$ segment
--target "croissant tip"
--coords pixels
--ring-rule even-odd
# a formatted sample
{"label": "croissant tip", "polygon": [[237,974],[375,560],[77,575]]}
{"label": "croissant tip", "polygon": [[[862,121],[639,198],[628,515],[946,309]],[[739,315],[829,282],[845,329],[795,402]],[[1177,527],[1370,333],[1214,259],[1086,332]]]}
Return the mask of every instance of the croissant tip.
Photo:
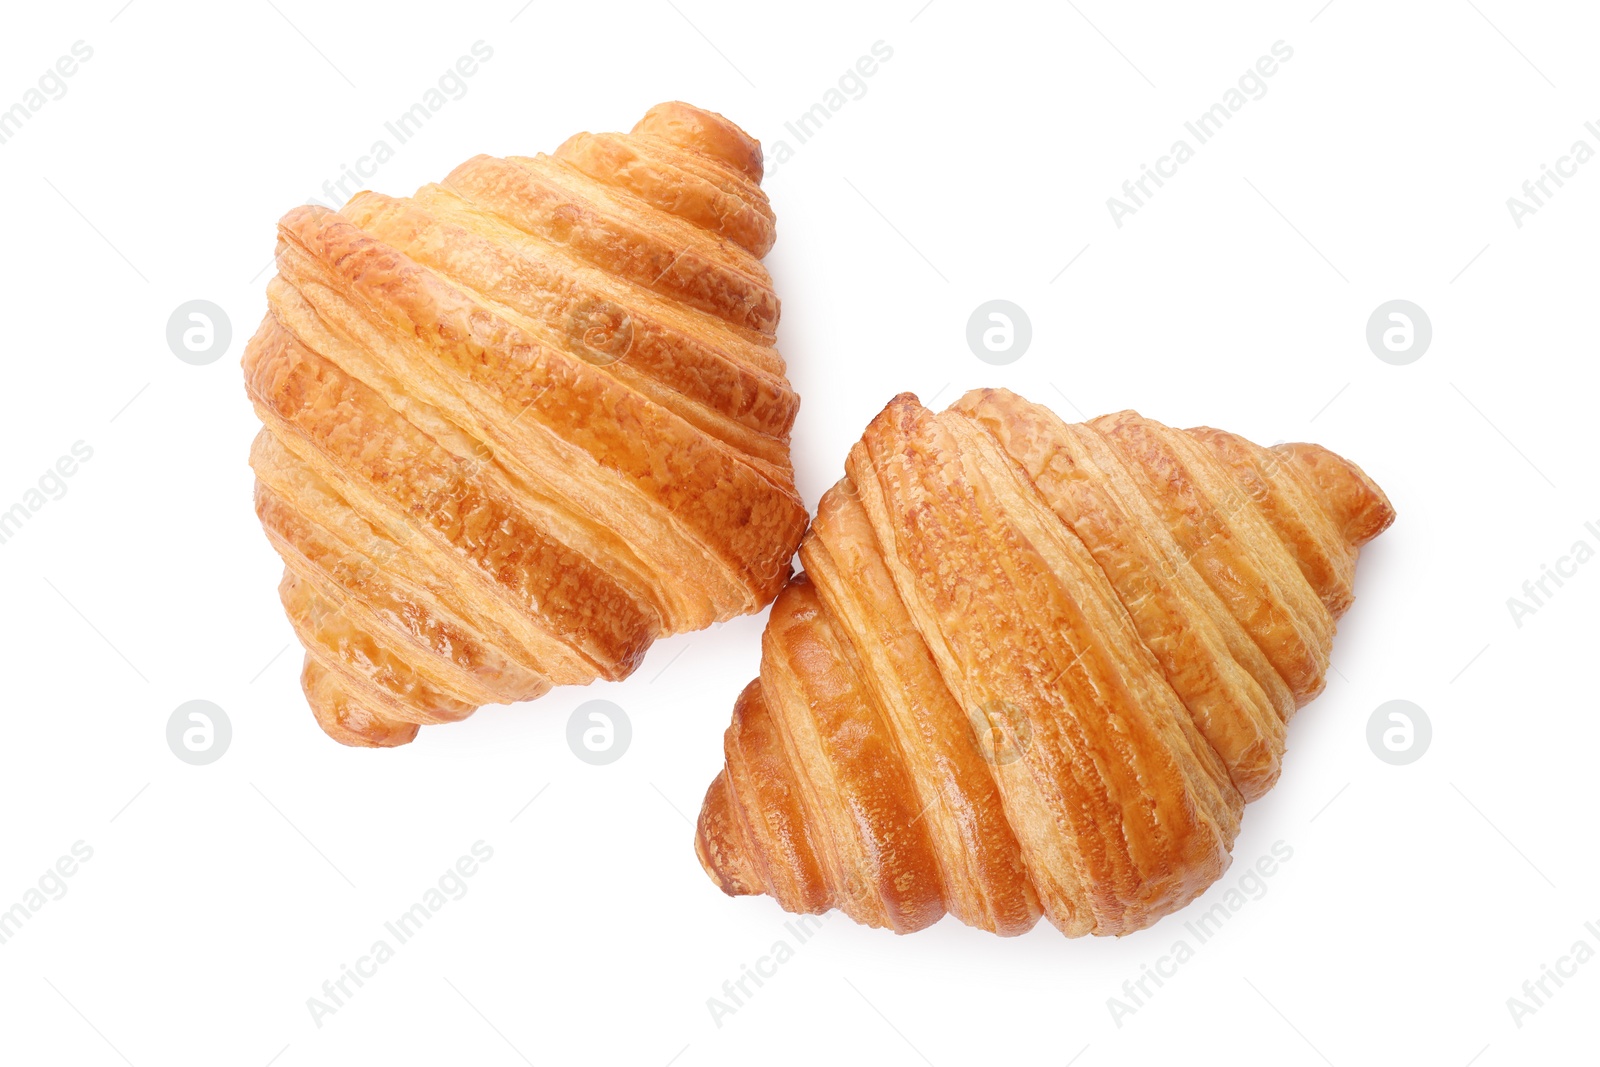
{"label": "croissant tip", "polygon": [[745,176],[758,185],[764,177],[764,155],[759,141],[723,115],[682,101],[668,101],[652,106],[633,128],[633,134],[654,135],[719,161]]}
{"label": "croissant tip", "polygon": [[891,398],[880,412],[878,418],[903,416],[926,410],[916,393],[909,391],[904,391]]}
{"label": "croissant tip", "polygon": [[736,897],[741,895],[730,881],[723,878],[711,860],[703,828],[697,827],[694,842],[695,852],[702,868],[715,887],[728,897]]}
{"label": "croissant tip", "polygon": [[726,770],[716,778],[708,789],[696,824],[695,851],[701,865],[712,882],[726,895],[730,897],[759,894],[765,891],[750,861],[747,844],[732,805]]}
{"label": "croissant tip", "polygon": [[317,203],[307,203],[291,208],[280,217],[278,224],[278,229],[280,233],[279,242],[280,248],[283,242],[282,235],[283,231],[292,231],[305,222],[316,219],[323,215],[332,214],[332,209]]}

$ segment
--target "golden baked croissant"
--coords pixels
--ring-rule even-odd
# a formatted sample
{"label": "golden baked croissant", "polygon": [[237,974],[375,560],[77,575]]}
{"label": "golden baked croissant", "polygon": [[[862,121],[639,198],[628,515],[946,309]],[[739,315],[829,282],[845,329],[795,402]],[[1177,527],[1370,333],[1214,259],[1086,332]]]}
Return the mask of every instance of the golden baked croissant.
{"label": "golden baked croissant", "polygon": [[264,426],[252,449],[258,517],[287,566],[279,593],[306,654],[301,684],[322,728],[347,745],[386,746],[410,742],[420,725],[462,719],[482,704],[529,700],[555,686],[626,677],[656,638],[760,609],[780,590],[807,517],[794,486],[787,439],[799,404],[773,342],[780,306],[760,260],[775,238],[759,144],[722,116],[674,102],[652,108],[630,134],[577,134],[550,156],[472,159],[409,199],[362,191],[337,212],[302,206],[282,217],[268,313],[242,359],[249,395]]}
{"label": "golden baked croissant", "polygon": [[1013,936],[1043,916],[1069,936],[1137,931],[1193,899],[1225,871],[1244,802],[1262,795],[1278,777],[1287,719],[1323,688],[1335,618],[1350,605],[1357,548],[1387,527],[1395,515],[1384,493],[1353,464],[1314,444],[1261,447],[1218,429],[1178,431],[1126,411],[1074,425],[1005,390],[975,390],[938,415],[907,394],[894,398],[850,451],[845,478],[826,493],[799,553],[805,569],[778,596],[765,631],[760,676],[739,697],[725,740],[726,767],[709,788],[697,825],[696,850],[709,876],[729,895],[769,893],[788,911],[817,913],[836,906],[858,922],[910,933],[950,913],[966,924]]}

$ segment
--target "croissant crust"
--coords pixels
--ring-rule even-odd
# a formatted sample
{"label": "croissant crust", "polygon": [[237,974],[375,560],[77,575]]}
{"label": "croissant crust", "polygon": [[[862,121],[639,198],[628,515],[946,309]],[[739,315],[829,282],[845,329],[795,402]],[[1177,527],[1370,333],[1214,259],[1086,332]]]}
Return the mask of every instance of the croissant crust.
{"label": "croissant crust", "polygon": [[387,746],[411,741],[420,725],[459,720],[481,705],[532,699],[552,687],[628,676],[655,639],[762,608],[781,588],[807,517],[794,487],[787,443],[798,405],[773,342],[780,307],[760,258],[773,244],[773,215],[762,190],[760,145],[723,117],[678,103],[654,107],[629,134],[577,134],[550,156],[472,159],[407,199],[361,191],[337,212],[307,205],[282,217],[266,316],[243,356],[246,389],[264,426],[251,450],[258,518],[286,565],[279,595],[306,653],[302,685],[321,726],[345,744]]}
{"label": "croissant crust", "polygon": [[760,676],[741,693],[725,736],[725,768],[709,788],[697,826],[696,851],[710,878],[729,895],[766,893],[795,913],[841,909],[856,921],[907,933],[952,914],[964,923],[1012,936],[1044,917],[1069,936],[1137,931],[1189,902],[1225,871],[1244,803],[1264,794],[1279,777],[1287,720],[1322,689],[1336,618],[1349,607],[1357,550],[1394,520],[1388,498],[1353,464],[1314,444],[1260,446],[1218,429],[1176,430],[1126,411],[1074,425],[1005,390],[975,390],[936,415],[907,393],[893,399],[849,453],[845,478],[827,492],[799,551],[804,568],[777,597],[764,636]]}

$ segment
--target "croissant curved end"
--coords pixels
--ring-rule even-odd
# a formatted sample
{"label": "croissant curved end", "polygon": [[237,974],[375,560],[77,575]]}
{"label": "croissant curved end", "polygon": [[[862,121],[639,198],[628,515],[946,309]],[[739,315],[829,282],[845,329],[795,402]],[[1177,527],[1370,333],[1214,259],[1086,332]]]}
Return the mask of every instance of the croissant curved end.
{"label": "croissant curved end", "polygon": [[696,853],[702,865],[717,886],[728,896],[748,895],[764,892],[759,877],[750,863],[748,848],[724,847],[724,842],[741,841],[743,836],[736,823],[737,816],[732,807],[725,775],[719,775],[708,790],[698,821],[695,840]]}
{"label": "croissant curved end", "polygon": [[764,160],[760,143],[724,116],[680,102],[669,102],[653,106],[632,130],[633,134],[655,136],[715,158],[737,170],[751,181],[759,183],[764,178]]}
{"label": "croissant curved end", "polygon": [[1351,604],[1357,549],[1395,520],[1389,499],[1360,468],[1316,444],[1260,446],[1216,428],[1172,429],[1128,410],[1074,425],[1006,390],[973,390],[937,415],[906,393],[890,402],[851,451],[843,480],[827,493],[799,550],[804,569],[779,596],[766,627],[760,676],[741,696],[725,740],[725,766],[708,793],[696,832],[696,852],[711,879],[729,895],[765,893],[796,913],[838,908],[860,923],[909,933],[944,916],[1009,936],[1047,919],[1067,935],[1126,935],[1192,902],[1227,869],[1244,804],[1267,792],[1281,773],[1288,719],[1323,688],[1336,620]]}

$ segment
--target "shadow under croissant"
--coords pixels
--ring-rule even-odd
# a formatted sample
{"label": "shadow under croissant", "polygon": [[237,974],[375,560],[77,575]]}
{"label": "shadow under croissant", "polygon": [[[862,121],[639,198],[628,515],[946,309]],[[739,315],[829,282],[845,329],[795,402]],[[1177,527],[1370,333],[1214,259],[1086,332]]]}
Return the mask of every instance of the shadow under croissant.
{"label": "shadow under croissant", "polygon": [[268,312],[243,357],[246,387],[263,427],[251,450],[257,515],[286,568],[279,595],[306,653],[301,685],[321,727],[344,744],[383,748],[411,742],[422,725],[462,720],[482,704],[529,701],[554,687],[629,676],[655,639],[761,609],[779,592],[808,517],[794,485],[787,443],[799,404],[774,345],[780,305],[760,259],[776,238],[759,143],[722,116],[676,102],[653,107],[630,133],[576,134],[549,156],[472,159],[406,199],[361,191],[337,212],[302,206],[282,217]]}
{"label": "shadow under croissant", "polygon": [[1316,444],[1259,445],[1217,429],[1176,430],[1126,411],[1074,425],[1005,390],[974,390],[937,415],[906,393],[892,400],[849,453],[845,478],[826,494],[799,551],[804,568],[776,599],[764,636],[760,676],[739,697],[724,743],[726,766],[709,787],[696,829],[695,851],[713,882],[730,895],[769,894],[787,911],[816,914],[837,907],[857,922],[907,933],[945,916],[1007,936],[1027,931],[1043,916],[1068,936],[1135,932],[1191,902],[1226,870],[1244,805],[1277,782],[1289,718],[1323,689],[1335,620],[1351,605],[1357,549],[1394,521],[1388,498],[1358,467]]}

